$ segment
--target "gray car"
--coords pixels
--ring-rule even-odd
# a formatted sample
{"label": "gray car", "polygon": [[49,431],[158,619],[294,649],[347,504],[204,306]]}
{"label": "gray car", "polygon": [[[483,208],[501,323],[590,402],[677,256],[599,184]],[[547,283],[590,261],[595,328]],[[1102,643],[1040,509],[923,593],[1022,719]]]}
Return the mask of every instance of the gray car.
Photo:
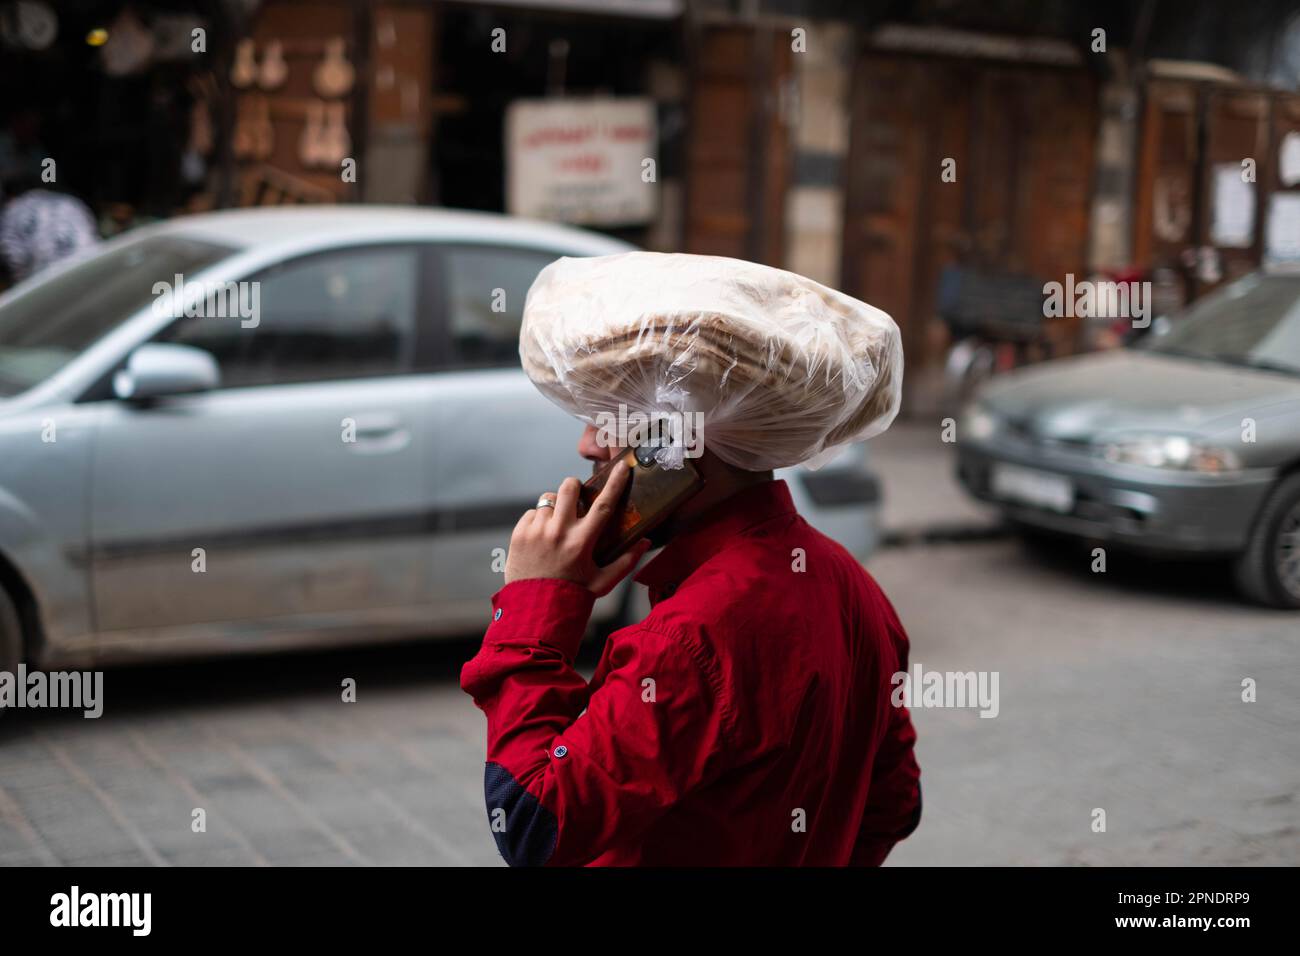
{"label": "gray car", "polygon": [[[234,211],[184,218],[130,232],[88,259],[56,267],[0,296],[0,671],[22,658],[46,666],[379,641],[477,631],[501,582],[505,547],[518,516],[569,474],[585,475],[590,466],[576,455],[580,425],[537,393],[518,366],[518,333],[525,293],[541,268],[558,257],[624,252],[626,243],[579,230],[499,216],[371,206]],[[817,471],[785,469],[796,504],[809,521],[859,555],[869,553],[877,538],[877,486],[860,444]],[[608,624],[627,611],[619,591],[599,601],[594,619]]]}
{"label": "gray car", "polygon": [[1176,318],[1157,322],[1151,334],[1124,349],[1046,363],[1000,377],[988,384],[958,422],[958,474],[962,483],[976,498],[996,504],[1013,523],[1160,553],[1231,556],[1240,590],[1253,601],[1276,607],[1300,608],[1300,275],[1254,273],[1223,287]]}

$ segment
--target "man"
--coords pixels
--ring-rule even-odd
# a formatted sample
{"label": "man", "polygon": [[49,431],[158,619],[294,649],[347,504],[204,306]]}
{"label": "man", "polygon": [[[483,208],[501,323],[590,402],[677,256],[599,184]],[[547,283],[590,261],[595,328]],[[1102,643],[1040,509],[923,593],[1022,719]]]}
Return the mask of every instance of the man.
{"label": "man", "polygon": [[[579,514],[579,481],[571,477],[520,518],[511,538],[504,578],[481,651],[462,670],[462,685],[488,717],[485,788],[490,826],[503,857],[513,865],[877,865],[920,821],[919,770],[913,755],[915,736],[907,709],[891,705],[892,674],[907,671],[908,639],[891,605],[849,552],[808,525],[795,511],[787,486],[769,471],[741,469],[709,449],[707,442],[697,464],[705,483],[654,534],[604,568],[593,563],[592,550],[629,478],[621,462],[586,514]],[[651,611],[642,622],[612,634],[590,683],[572,666],[594,602],[629,574],[652,544],[667,546],[635,576],[649,591]],[[619,456],[589,424],[579,444],[579,453],[598,465]]]}

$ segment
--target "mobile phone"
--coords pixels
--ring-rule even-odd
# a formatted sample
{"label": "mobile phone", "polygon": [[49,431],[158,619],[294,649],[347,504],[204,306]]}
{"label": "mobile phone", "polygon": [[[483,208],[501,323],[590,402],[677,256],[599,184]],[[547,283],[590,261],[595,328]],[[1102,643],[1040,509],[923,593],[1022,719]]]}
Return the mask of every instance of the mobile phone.
{"label": "mobile phone", "polygon": [[657,461],[654,454],[657,449],[649,445],[625,448],[618,456],[601,467],[582,487],[579,499],[584,514],[604,487],[613,469],[620,460],[629,465],[628,481],[611,517],[596,545],[592,556],[596,564],[603,566],[613,562],[639,540],[660,525],[675,509],[700,490],[704,478],[691,460],[685,459],[681,468],[666,468]]}

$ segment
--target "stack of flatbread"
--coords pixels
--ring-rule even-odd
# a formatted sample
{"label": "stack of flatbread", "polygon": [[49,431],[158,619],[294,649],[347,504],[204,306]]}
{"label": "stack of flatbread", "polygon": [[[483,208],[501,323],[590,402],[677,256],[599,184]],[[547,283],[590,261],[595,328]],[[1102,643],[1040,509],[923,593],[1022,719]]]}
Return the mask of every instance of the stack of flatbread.
{"label": "stack of flatbread", "polygon": [[704,446],[735,467],[756,470],[825,462],[837,446],[881,433],[898,413],[902,380],[902,352],[898,328],[887,313],[799,275],[740,260],[698,255],[633,252],[594,258],[561,258],[543,270],[527,294],[519,351],[526,374],[544,395],[582,420],[598,425],[601,417],[637,412],[647,415],[700,413]]}

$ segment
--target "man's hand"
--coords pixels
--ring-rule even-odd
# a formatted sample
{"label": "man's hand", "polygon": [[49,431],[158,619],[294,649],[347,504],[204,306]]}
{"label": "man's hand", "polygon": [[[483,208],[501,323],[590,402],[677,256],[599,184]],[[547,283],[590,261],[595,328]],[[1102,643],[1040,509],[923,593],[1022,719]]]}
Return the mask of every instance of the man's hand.
{"label": "man's hand", "polygon": [[620,461],[585,516],[579,517],[577,513],[581,483],[575,478],[566,478],[554,496],[555,506],[531,509],[521,517],[512,534],[505,569],[505,582],[535,578],[545,578],[569,580],[584,586],[598,597],[605,595],[630,572],[651,545],[648,540],[641,540],[626,553],[606,567],[597,567],[592,556],[596,543],[629,479],[629,467]]}

